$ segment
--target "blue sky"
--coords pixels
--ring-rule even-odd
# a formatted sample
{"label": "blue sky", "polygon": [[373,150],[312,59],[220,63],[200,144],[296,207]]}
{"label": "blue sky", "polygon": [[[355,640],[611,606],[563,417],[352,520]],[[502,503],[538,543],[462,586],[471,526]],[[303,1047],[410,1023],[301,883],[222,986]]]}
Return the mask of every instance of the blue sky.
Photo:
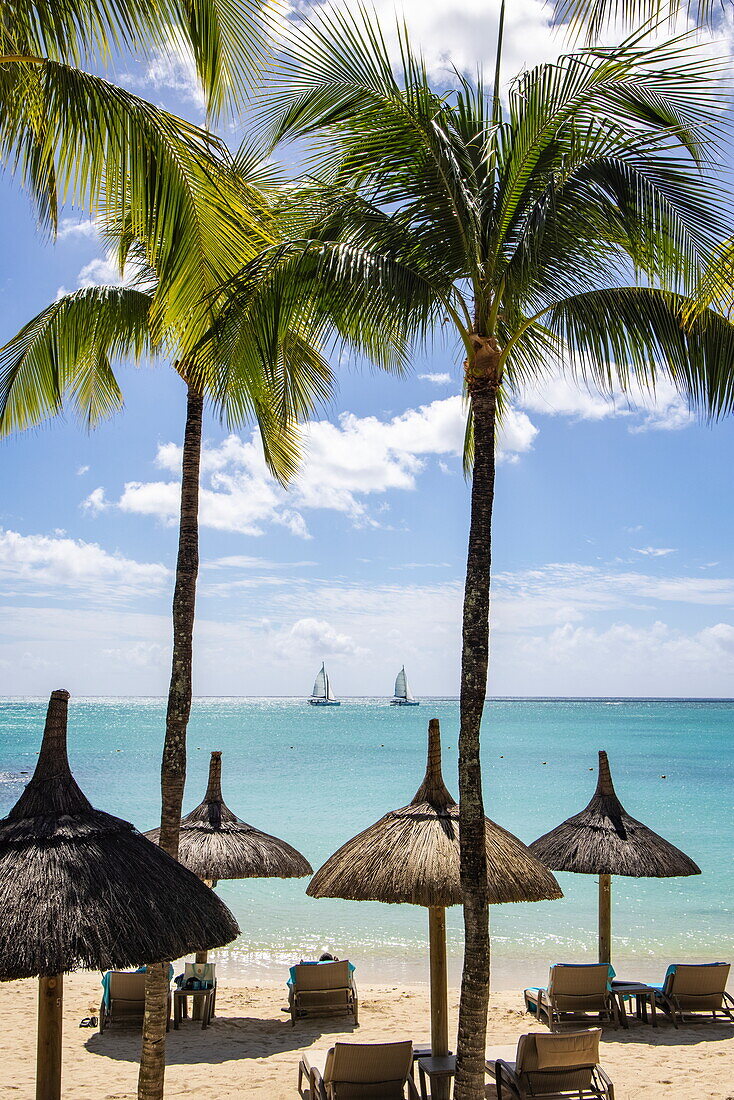
{"label": "blue sky", "polygon": [[[469,494],[461,472],[462,415],[458,356],[451,347],[415,361],[413,377],[398,380],[339,364],[339,393],[307,428],[304,469],[288,494],[269,480],[249,429],[232,436],[208,418],[202,484],[202,562],[194,687],[199,694],[307,694],[320,661],[326,659],[337,694],[389,694],[395,673],[404,661],[418,695],[456,694],[459,680],[459,627]],[[731,421],[710,427],[697,423],[665,386],[652,402],[604,399],[552,378],[517,400],[503,432],[495,514],[492,693],[520,695],[731,695],[734,669],[733,438]],[[43,694],[62,684],[76,694],[164,694],[168,682],[171,586],[176,544],[177,468],[184,415],[183,386],[163,364],[155,369],[121,367],[126,411],[91,434],[62,419],[0,445],[0,694]],[[72,210],[55,246],[38,233],[32,208],[11,179],[0,179],[4,236],[0,259],[0,339],[5,340],[60,291],[114,277],[92,226]],[[413,1],[405,7],[414,32],[423,42],[443,44],[428,63],[475,63],[478,40],[489,58],[494,4],[464,3],[452,9],[452,26]],[[150,66],[121,61],[117,77],[152,99],[198,120],[199,109],[186,64],[170,55]],[[511,14],[507,69],[549,56],[547,10],[533,0],[520,0]]]}

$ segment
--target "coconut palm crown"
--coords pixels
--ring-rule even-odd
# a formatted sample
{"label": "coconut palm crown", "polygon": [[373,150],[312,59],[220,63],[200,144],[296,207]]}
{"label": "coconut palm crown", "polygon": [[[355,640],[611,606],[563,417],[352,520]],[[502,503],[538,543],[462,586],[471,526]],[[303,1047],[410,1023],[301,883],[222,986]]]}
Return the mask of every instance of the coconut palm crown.
{"label": "coconut palm crown", "polygon": [[[505,105],[477,80],[453,72],[439,91],[400,25],[395,58],[371,14],[331,11],[313,14],[295,26],[262,106],[263,125],[276,137],[312,141],[311,171],[326,187],[328,213],[309,240],[269,250],[272,264],[331,276],[337,307],[356,325],[396,326],[419,341],[452,334],[463,357],[468,405],[467,457],[472,473],[471,516],[463,620],[459,778],[465,949],[458,1041],[456,1100],[481,1097],[489,978],[489,947],[479,733],[487,685],[492,512],[495,474],[495,433],[502,402],[528,382],[552,370],[566,371],[606,390],[668,379],[710,417],[729,412],[734,402],[734,327],[716,311],[688,309],[708,254],[724,234],[721,212],[725,205],[711,162],[721,105],[717,63],[701,58],[687,36],[651,47],[640,34],[616,50],[584,49],[525,72],[511,85]],[[232,284],[231,316],[248,284],[247,269]]]}

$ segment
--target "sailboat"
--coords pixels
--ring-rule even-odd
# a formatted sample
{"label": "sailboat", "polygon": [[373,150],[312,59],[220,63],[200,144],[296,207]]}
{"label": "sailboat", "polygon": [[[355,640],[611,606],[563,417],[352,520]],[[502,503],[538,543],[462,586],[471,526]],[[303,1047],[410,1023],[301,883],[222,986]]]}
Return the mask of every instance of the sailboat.
{"label": "sailboat", "polygon": [[397,676],[395,681],[394,696],[390,704],[392,706],[419,706],[419,701],[414,698],[407,680],[404,665]]}
{"label": "sailboat", "polygon": [[311,705],[318,706],[339,706],[340,702],[334,698],[328,674],[325,669],[323,662],[321,668],[316,678],[311,696],[308,701]]}

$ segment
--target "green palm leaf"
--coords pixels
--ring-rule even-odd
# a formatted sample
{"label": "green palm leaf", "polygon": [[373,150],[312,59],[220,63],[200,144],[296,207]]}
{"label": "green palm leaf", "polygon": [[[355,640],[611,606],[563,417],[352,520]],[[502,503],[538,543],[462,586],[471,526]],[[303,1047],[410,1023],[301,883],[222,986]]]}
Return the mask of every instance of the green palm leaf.
{"label": "green palm leaf", "polygon": [[77,67],[98,57],[105,58],[113,51],[131,50],[148,58],[155,53],[178,51],[191,56],[211,114],[216,115],[223,109],[242,105],[265,49],[269,15],[267,9],[254,0],[32,0],[8,0],[3,5],[3,19],[0,28],[0,56],[30,56],[48,59]]}
{"label": "green palm leaf", "polygon": [[91,287],[61,297],[24,326],[15,337],[0,350],[0,436],[34,426],[57,414],[68,404],[89,428],[121,407],[122,396],[112,368],[115,362],[129,356],[137,358],[154,350],[149,331],[150,294],[128,287]]}
{"label": "green palm leaf", "polygon": [[584,377],[605,390],[628,389],[633,379],[654,391],[656,380],[661,376],[669,378],[692,405],[714,419],[734,412],[734,325],[712,309],[700,312],[693,319],[686,316],[690,298],[650,287],[627,287],[596,290],[556,303],[544,318],[547,327],[563,341],[570,363]]}

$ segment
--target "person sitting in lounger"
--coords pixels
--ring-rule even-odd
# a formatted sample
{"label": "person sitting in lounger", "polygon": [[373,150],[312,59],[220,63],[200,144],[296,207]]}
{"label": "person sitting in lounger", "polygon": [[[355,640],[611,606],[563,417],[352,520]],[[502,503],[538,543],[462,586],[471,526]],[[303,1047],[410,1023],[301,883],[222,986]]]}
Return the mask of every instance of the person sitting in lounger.
{"label": "person sitting in lounger", "polygon": [[353,1016],[355,1026],[358,1026],[358,997],[354,978],[355,966],[348,960],[341,961],[325,951],[318,960],[304,961],[291,967],[288,982],[288,1008],[283,1010],[290,1012],[292,1025],[295,1026],[296,1020],[305,1016],[338,1014],[343,1013]]}
{"label": "person sitting in lounger", "polygon": [[[294,987],[296,980],[296,965],[318,965],[324,963],[341,961],[327,950],[319,956],[318,960],[307,960],[301,959],[299,963],[290,967],[289,973],[289,977],[286,984],[290,988]],[[355,965],[348,961],[349,974],[351,979],[355,971]]]}

